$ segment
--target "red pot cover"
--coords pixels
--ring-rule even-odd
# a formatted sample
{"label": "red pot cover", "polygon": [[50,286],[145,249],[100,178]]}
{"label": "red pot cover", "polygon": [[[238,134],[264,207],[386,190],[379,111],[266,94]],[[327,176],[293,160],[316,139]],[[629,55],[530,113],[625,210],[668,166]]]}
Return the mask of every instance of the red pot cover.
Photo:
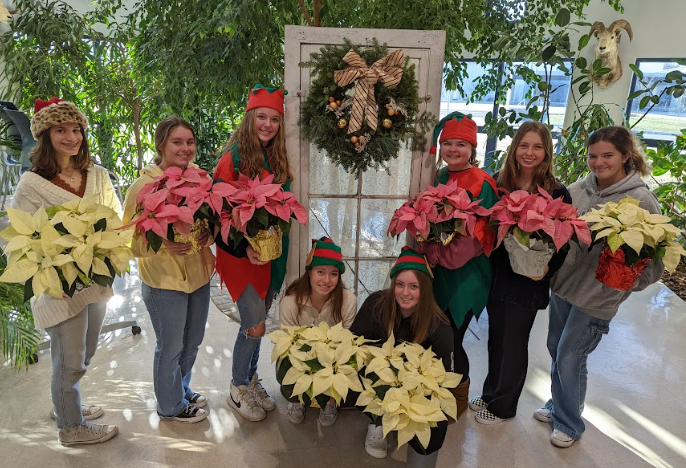
{"label": "red pot cover", "polygon": [[613,254],[610,248],[606,247],[601,254],[599,259],[599,263],[595,273],[596,279],[602,283],[614,289],[626,291],[631,290],[636,282],[636,278],[642,273],[646,265],[651,259],[649,258],[643,258],[633,265],[625,265],[625,252],[620,248]]}

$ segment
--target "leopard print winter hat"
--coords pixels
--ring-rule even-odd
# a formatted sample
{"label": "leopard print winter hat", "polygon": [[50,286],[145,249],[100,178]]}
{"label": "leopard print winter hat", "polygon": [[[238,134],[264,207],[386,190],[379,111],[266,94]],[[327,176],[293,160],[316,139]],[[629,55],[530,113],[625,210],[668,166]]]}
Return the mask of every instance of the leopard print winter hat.
{"label": "leopard print winter hat", "polygon": [[63,123],[77,123],[81,125],[84,131],[88,128],[88,121],[86,117],[73,103],[54,97],[47,101],[36,99],[34,114],[31,120],[30,129],[34,138],[37,139],[40,134],[51,127]]}

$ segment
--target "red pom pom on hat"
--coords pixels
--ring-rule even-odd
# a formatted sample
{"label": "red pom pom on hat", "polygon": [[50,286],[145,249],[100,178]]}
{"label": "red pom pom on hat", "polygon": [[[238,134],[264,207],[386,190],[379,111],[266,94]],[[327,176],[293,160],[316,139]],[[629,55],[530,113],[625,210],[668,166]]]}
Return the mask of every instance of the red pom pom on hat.
{"label": "red pom pom on hat", "polygon": [[47,101],[44,101],[40,99],[36,99],[35,104],[34,110],[34,114],[38,112],[44,108],[48,106],[57,103],[62,102],[65,100],[55,97],[53,97]]}

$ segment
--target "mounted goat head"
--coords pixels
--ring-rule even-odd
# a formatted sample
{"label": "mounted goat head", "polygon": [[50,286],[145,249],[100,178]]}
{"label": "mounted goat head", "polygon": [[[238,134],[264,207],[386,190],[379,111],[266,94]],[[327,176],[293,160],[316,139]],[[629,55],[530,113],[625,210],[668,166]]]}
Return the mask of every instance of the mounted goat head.
{"label": "mounted goat head", "polygon": [[616,20],[607,29],[601,21],[594,22],[590,30],[589,35],[597,38],[597,44],[595,50],[595,59],[601,59],[603,67],[611,69],[609,73],[596,78],[595,81],[599,87],[604,89],[610,84],[619,80],[623,73],[621,62],[618,51],[618,43],[620,42],[621,30],[624,29],[627,33],[631,41],[633,38],[633,33],[630,24],[624,20]]}
{"label": "mounted goat head", "polygon": [[12,20],[13,19],[11,15],[19,12],[19,10],[14,9],[16,10],[8,11],[8,10],[3,3],[0,2],[0,23],[4,22],[5,23],[9,24]]}

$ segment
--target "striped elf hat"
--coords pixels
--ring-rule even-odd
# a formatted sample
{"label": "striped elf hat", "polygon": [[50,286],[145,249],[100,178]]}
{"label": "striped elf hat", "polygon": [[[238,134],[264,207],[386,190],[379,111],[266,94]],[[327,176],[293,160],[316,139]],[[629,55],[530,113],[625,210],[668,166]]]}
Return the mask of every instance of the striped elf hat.
{"label": "striped elf hat", "polygon": [[392,277],[404,270],[416,270],[426,274],[432,278],[434,277],[430,267],[424,255],[423,255],[409,247],[405,246],[402,250],[401,253],[393,267],[391,268],[390,275]]}
{"label": "striped elf hat", "polygon": [[334,243],[329,237],[322,237],[318,240],[316,239],[312,239],[312,248],[307,258],[306,269],[310,269],[317,266],[328,265],[337,267],[342,275],[345,271],[345,266],[343,262],[341,248]]}

